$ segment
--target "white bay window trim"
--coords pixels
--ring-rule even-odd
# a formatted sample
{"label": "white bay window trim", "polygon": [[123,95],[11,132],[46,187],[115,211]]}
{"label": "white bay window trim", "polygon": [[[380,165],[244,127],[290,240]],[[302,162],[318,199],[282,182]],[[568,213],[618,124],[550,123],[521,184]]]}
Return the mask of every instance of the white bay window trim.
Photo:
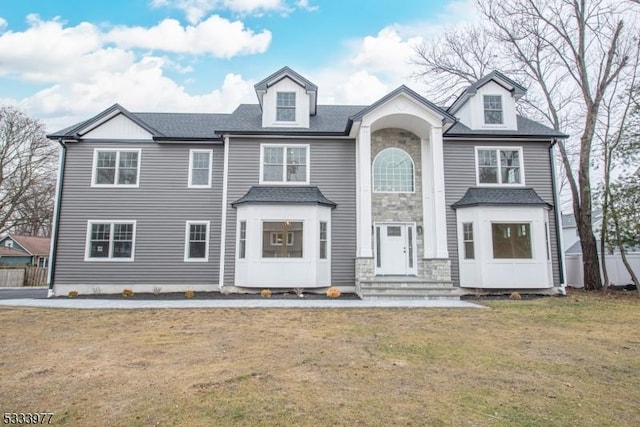
{"label": "white bay window trim", "polygon": [[[260,149],[260,157],[259,184],[278,185],[309,185],[310,181],[310,144],[261,144]],[[287,180],[287,150],[290,148],[305,148],[305,181],[291,181]],[[269,181],[264,179],[265,153],[265,148],[280,148],[283,152],[282,163],[282,180],[276,181]]]}
{"label": "white bay window trim", "polygon": [[[189,160],[188,185],[188,188],[200,189],[203,188],[211,188],[212,184],[212,171],[213,149],[190,149]],[[194,167],[194,160],[195,154],[208,154],[208,163],[207,184],[193,184],[194,173],[193,175]]]}
{"label": "white bay window trim", "polygon": [[[475,146],[475,165],[476,185],[482,187],[525,187],[525,172],[523,152],[523,148],[520,146]],[[519,178],[520,182],[514,183],[502,183],[502,169],[505,167],[501,165],[500,151],[517,151],[519,163],[518,167],[519,171]],[[480,181],[480,151],[491,151],[496,152],[497,183],[488,183]]]}
{"label": "white bay window trim", "polygon": [[[111,262],[133,262],[135,257],[136,237],[136,226],[137,222],[134,220],[89,220],[87,223],[87,227],[85,247],[85,256],[84,261]],[[114,242],[116,242],[114,237],[115,225],[119,225],[122,224],[127,224],[132,225],[131,256],[129,257],[114,257]],[[91,254],[92,232],[93,225],[96,225],[101,224],[109,225],[108,252],[107,257],[92,257]]]}
{"label": "white bay window trim", "polygon": [[[91,183],[91,187],[98,188],[138,188],[140,183],[141,159],[141,149],[119,148],[95,148],[93,158]],[[127,152],[137,152],[137,163],[136,184],[120,184],[119,182],[120,168],[121,170],[120,161],[121,154]],[[114,182],[110,184],[106,183],[97,183],[98,175],[98,154],[102,152],[115,152],[116,156],[114,170]]]}
{"label": "white bay window trim", "polygon": [[[208,262],[209,252],[210,230],[210,221],[194,220],[192,221],[186,221],[185,234],[184,261],[187,262]],[[204,257],[191,257],[190,245],[192,241],[191,238],[191,225],[205,225]],[[202,242],[202,240],[194,240],[194,242]]]}

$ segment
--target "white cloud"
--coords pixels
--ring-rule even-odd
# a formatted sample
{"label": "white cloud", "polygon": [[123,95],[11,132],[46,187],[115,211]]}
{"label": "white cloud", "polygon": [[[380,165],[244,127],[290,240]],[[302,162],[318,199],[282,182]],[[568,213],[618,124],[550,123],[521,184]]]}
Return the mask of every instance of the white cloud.
{"label": "white cloud", "polygon": [[309,0],[298,0],[296,4],[298,8],[313,12],[319,10],[319,6],[315,5],[311,5],[309,4]]}
{"label": "white cloud", "polygon": [[379,72],[389,73],[399,77],[404,74],[408,75],[409,62],[414,51],[413,48],[424,40],[421,36],[402,38],[394,28],[386,27],[379,32],[376,36],[368,36],[363,39],[357,53],[351,62],[356,66]]}
{"label": "white cloud", "polygon": [[261,14],[267,12],[278,12],[287,13],[292,9],[282,0],[151,0],[151,7],[170,7],[183,11],[188,21],[193,24],[200,22],[208,13],[218,10],[226,10],[240,14]]}
{"label": "white cloud", "polygon": [[7,22],[4,18],[0,17],[0,31],[1,31],[7,26]]}
{"label": "white cloud", "polygon": [[241,21],[230,21],[217,15],[212,15],[204,21],[194,26],[183,26],[175,19],[165,19],[155,26],[147,28],[141,27],[129,27],[121,26],[113,29],[104,37],[108,41],[113,42],[120,47],[129,48],[140,48],[158,50],[175,53],[187,53],[196,55],[207,54],[222,58],[229,58],[234,56],[261,53],[266,51],[271,41],[271,31],[265,30],[257,34],[246,28]]}

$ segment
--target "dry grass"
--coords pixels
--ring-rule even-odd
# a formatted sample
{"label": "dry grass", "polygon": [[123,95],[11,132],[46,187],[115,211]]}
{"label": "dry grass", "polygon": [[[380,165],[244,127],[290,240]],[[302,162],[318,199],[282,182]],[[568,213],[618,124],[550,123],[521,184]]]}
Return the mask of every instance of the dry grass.
{"label": "dry grass", "polygon": [[87,426],[210,425],[541,425],[637,425],[640,415],[640,299],[635,295],[619,298],[578,293],[566,298],[487,302],[491,309],[374,309],[329,310],[237,309],[108,311],[0,308],[0,405],[3,412],[55,411],[54,424]]}

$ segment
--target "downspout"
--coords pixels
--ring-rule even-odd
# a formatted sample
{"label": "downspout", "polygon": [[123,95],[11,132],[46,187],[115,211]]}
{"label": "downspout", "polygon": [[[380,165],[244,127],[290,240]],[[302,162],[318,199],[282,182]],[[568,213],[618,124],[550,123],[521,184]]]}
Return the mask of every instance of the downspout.
{"label": "downspout", "polygon": [[48,290],[47,297],[50,298],[55,296],[54,289],[54,282],[56,263],[57,252],[59,232],[61,203],[62,199],[63,179],[65,168],[66,155],[67,147],[62,138],[58,138],[57,142],[61,145],[61,149],[59,157],[59,165],[55,197],[56,201],[54,208],[54,212],[52,236],[52,244],[50,249],[48,283]]}
{"label": "downspout", "polygon": [[555,220],[556,242],[557,240],[559,270],[560,288],[562,295],[566,295],[565,270],[565,258],[561,229],[561,212],[557,190],[556,175],[556,171],[553,148],[557,142],[557,138],[554,138],[549,146],[549,156],[552,175],[552,187],[555,216]]}

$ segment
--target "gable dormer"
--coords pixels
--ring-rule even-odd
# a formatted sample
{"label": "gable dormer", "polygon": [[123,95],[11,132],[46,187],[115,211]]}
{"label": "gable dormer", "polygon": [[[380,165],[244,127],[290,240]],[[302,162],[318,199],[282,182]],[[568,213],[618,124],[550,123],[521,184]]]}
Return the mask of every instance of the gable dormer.
{"label": "gable dormer", "polygon": [[308,128],[310,116],[316,114],[317,102],[317,86],[288,67],[284,67],[278,71],[255,85],[256,92],[262,111],[262,128],[277,127],[291,127]]}
{"label": "gable dormer", "polygon": [[497,71],[493,71],[468,87],[453,103],[448,112],[456,116],[460,122],[473,130],[508,130],[517,131],[516,102],[527,92],[524,87]]}

